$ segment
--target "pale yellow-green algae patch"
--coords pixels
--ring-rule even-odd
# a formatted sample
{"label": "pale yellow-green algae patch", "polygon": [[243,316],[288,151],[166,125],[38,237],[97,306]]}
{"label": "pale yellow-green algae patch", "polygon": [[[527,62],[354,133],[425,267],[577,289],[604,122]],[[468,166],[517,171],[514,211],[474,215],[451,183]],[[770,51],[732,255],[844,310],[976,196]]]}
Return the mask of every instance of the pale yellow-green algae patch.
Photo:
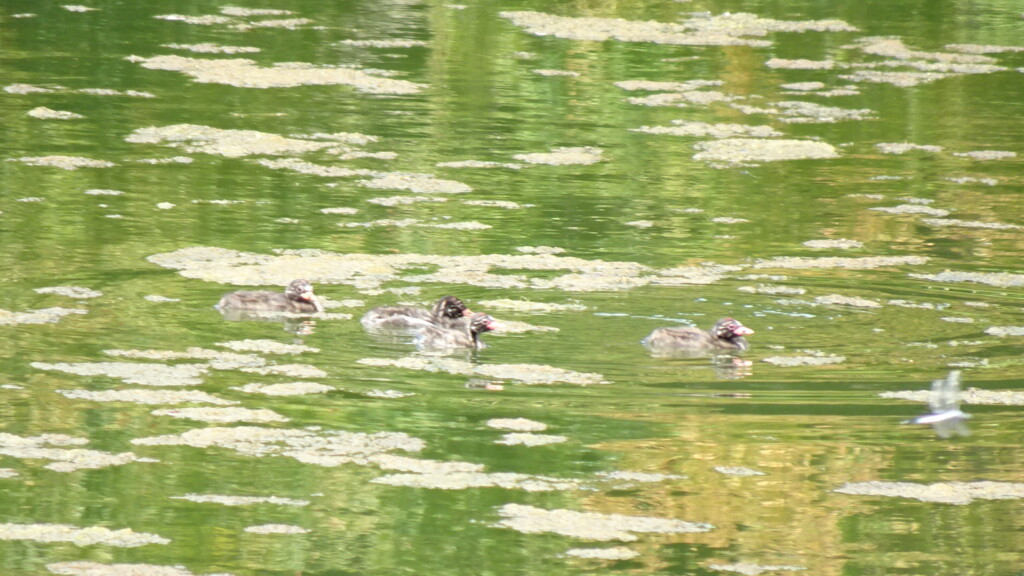
{"label": "pale yellow-green algae patch", "polygon": [[839,157],[838,151],[831,145],[823,142],[808,140],[786,139],[728,138],[697,143],[695,147],[701,151],[694,155],[694,159],[729,165],[746,165],[754,163],[807,159],[830,159]]}
{"label": "pale yellow-green algae patch", "polygon": [[716,472],[727,475],[744,477],[749,476],[762,476],[766,473],[753,469],[739,466],[717,466],[713,468]]}
{"label": "pale yellow-green algae patch", "polygon": [[7,479],[16,477],[19,475],[17,471],[13,469],[9,468],[0,468],[0,479]]}
{"label": "pale yellow-green algae patch", "polygon": [[[999,391],[970,388],[961,392],[959,399],[963,404],[994,405],[1024,405],[1024,391]],[[933,395],[930,390],[913,390],[909,391],[899,391],[883,392],[878,395],[883,398],[900,399],[919,402],[929,403]],[[1020,335],[1024,335],[1023,327]]]}
{"label": "pale yellow-green algae patch", "polygon": [[214,408],[205,407],[158,409],[151,412],[155,416],[170,416],[176,418],[187,419],[212,423],[222,423],[245,422],[258,423],[287,422],[289,419],[269,409],[251,409],[240,407]]}
{"label": "pale yellow-green algae patch", "polygon": [[51,446],[83,445],[89,442],[85,439],[71,437],[60,434],[46,434],[35,437],[23,437],[0,432],[0,454],[17,458],[51,460],[44,468],[59,472],[71,472],[83,469],[94,469],[124,465],[135,461],[153,462],[153,460],[141,459],[131,452],[116,454],[100,451],[76,448],[72,449],[56,448]]}
{"label": "pale yellow-green algae patch", "polygon": [[518,504],[507,504],[498,509],[498,514],[504,518],[495,525],[528,534],[549,533],[587,540],[604,541],[616,540],[629,542],[638,540],[637,533],[656,533],[660,534],[705,532],[714,528],[711,524],[689,522],[680,520],[616,514],[606,514],[558,509],[551,510]]}
{"label": "pale yellow-green algae patch", "polygon": [[966,272],[946,270],[940,273],[932,274],[910,274],[911,277],[938,282],[958,283],[967,282],[984,284],[1004,288],[1024,286],[1024,274],[997,272]]}
{"label": "pale yellow-green algae patch", "polygon": [[464,490],[474,488],[488,488],[495,487],[512,490],[522,490],[528,492],[541,492],[579,490],[585,487],[584,483],[576,480],[555,478],[517,473],[499,472],[492,473],[480,472],[442,471],[439,472],[392,474],[373,479],[372,483],[394,486],[446,490]]}
{"label": "pale yellow-green algae patch", "polygon": [[1024,483],[986,481],[964,482],[939,482],[931,484],[922,484],[907,482],[866,481],[846,483],[833,491],[844,494],[906,498],[929,502],[965,505],[977,500],[1017,500],[1024,499]]}
{"label": "pale yellow-green algae patch", "polygon": [[311,531],[299,526],[283,524],[264,524],[246,527],[244,531],[249,533],[260,534],[269,534],[290,535],[305,534]]}
{"label": "pale yellow-green algae patch", "polygon": [[569,441],[567,437],[562,435],[538,434],[527,432],[513,432],[504,435],[493,443],[512,446],[525,446],[530,447],[561,443]]}
{"label": "pale yellow-green algae patch", "polygon": [[287,344],[267,339],[245,339],[247,340],[220,342],[216,345],[228,348],[237,352],[257,352],[267,354],[289,354],[294,355],[308,352],[313,353],[321,351],[317,348],[299,344]]}
{"label": "pale yellow-green algae patch", "polygon": [[[164,267],[180,270],[183,276],[228,284],[263,285],[284,285],[294,279],[297,270],[315,283],[348,284],[368,293],[380,289],[384,283],[399,280],[415,284],[432,282],[506,288],[550,288],[574,291],[623,290],[645,285],[662,278],[654,275],[657,271],[639,263],[591,260],[546,253],[510,255],[494,254],[467,256],[444,256],[413,254],[341,254],[315,250],[280,250],[277,256],[241,252],[219,248],[193,247],[146,257],[149,261]],[[548,273],[532,279],[522,273],[531,270],[544,272],[564,270],[570,273],[552,278]],[[421,272],[426,267],[434,267],[434,273],[402,275],[406,271]],[[672,268],[663,276],[676,276]],[[495,273],[504,270],[512,270],[517,273]]]}
{"label": "pale yellow-green algae patch", "polygon": [[426,42],[417,40],[405,39],[388,39],[366,40],[347,39],[338,42],[336,44],[362,47],[385,48],[401,48],[424,47],[430,45]]}
{"label": "pale yellow-green algae patch", "polygon": [[875,118],[874,111],[867,109],[847,109],[820,105],[815,103],[796,101],[785,101],[774,104],[781,109],[780,121],[784,123],[834,123],[839,121],[860,120],[866,120]]}
{"label": "pale yellow-green algae patch", "polygon": [[155,534],[134,531],[128,528],[117,530],[96,526],[83,528],[62,524],[20,524],[6,523],[0,525],[0,540],[23,540],[47,543],[56,542],[68,543],[78,546],[103,545],[128,548],[152,544],[167,544],[172,541]]}
{"label": "pale yellow-green algae patch", "polygon": [[830,60],[789,59],[775,58],[771,58],[765,64],[768,68],[779,69],[827,70],[837,67],[837,62]]}
{"label": "pale yellow-green algae patch", "polygon": [[523,418],[495,418],[487,421],[486,424],[488,427],[505,430],[511,430],[521,432],[539,432],[547,429],[547,425],[543,423]]}
{"label": "pale yellow-green algae patch", "polygon": [[334,141],[291,138],[270,133],[251,130],[221,129],[208,126],[191,124],[175,124],[159,127],[155,126],[136,129],[124,139],[130,143],[164,145],[182,149],[190,153],[202,153],[234,158],[256,155],[269,155],[273,156],[296,155],[319,150],[337,145]]}
{"label": "pale yellow-green algae patch", "polygon": [[413,458],[386,453],[372,455],[366,459],[366,463],[374,465],[384,470],[415,473],[420,474],[441,474],[474,473],[483,471],[484,466],[480,464],[458,461],[441,461]]}
{"label": "pale yellow-green algae patch", "polygon": [[953,156],[963,157],[978,160],[995,160],[1011,158],[1015,158],[1017,154],[1016,152],[995,150],[978,150],[980,151],[958,152],[953,153]]}
{"label": "pale yellow-green algae patch", "polygon": [[103,376],[119,379],[127,383],[149,386],[189,386],[202,384],[202,376],[208,372],[209,364],[185,364],[171,365],[152,363],[109,362],[59,363],[32,362],[31,366],[40,370],[57,371],[84,376]]}
{"label": "pale yellow-green algae patch", "polygon": [[34,118],[49,120],[66,120],[81,119],[85,116],[69,111],[55,110],[45,107],[37,107],[27,112],[28,115]]}
{"label": "pale yellow-green algae patch", "polygon": [[794,296],[802,295],[806,293],[806,289],[795,287],[772,285],[760,284],[756,286],[740,286],[737,290],[741,292],[753,294],[779,295]]}
{"label": "pale yellow-green algae patch", "polygon": [[841,294],[830,294],[828,295],[816,297],[814,300],[817,304],[831,306],[848,306],[862,308],[880,308],[883,306],[879,301],[857,297],[840,295]]}
{"label": "pale yellow-green algae patch", "polygon": [[68,398],[99,402],[125,402],[149,405],[203,404],[226,405],[234,405],[240,402],[220,398],[201,391],[191,390],[163,390],[128,389],[124,390],[106,390],[98,391],[76,390],[57,390],[58,393]]}
{"label": "pale yellow-green algae patch", "polygon": [[861,248],[865,245],[859,241],[848,239],[819,239],[815,240],[810,240],[803,243],[804,246],[816,249],[846,249]]}
{"label": "pale yellow-green algae patch", "polygon": [[695,46],[722,45],[770,46],[770,41],[743,38],[747,36],[761,37],[773,32],[839,31],[856,31],[855,27],[838,20],[798,21],[785,21],[763,18],[747,13],[727,13],[715,16],[701,16],[688,19],[679,24],[653,21],[639,21],[614,18],[578,17],[565,17],[530,11],[508,11],[499,14],[536,36],[553,36],[565,39],[603,42],[609,40]]}
{"label": "pale yellow-green algae patch", "polygon": [[[167,566],[137,563],[129,564],[122,563],[116,564],[105,564],[88,561],[73,561],[69,562],[50,563],[46,567],[51,573],[63,576],[200,576],[180,566]],[[233,576],[226,573],[206,574],[202,576]]]}
{"label": "pale yellow-green algae patch", "polygon": [[365,187],[376,189],[389,189],[406,190],[419,194],[458,194],[472,192],[473,188],[459,181],[441,179],[429,174],[419,173],[389,172],[387,173],[374,173],[372,180],[362,180],[358,183]]}
{"label": "pale yellow-green algae patch", "polygon": [[361,92],[376,94],[398,95],[415,94],[423,89],[422,85],[404,80],[380,77],[356,69],[337,67],[324,67],[303,63],[278,63],[271,67],[264,67],[249,59],[200,59],[169,55],[146,58],[135,58],[134,61],[149,69],[181,72],[202,83],[215,83],[247,88],[274,88],[307,85],[349,85]]}
{"label": "pale yellow-green algae patch", "polygon": [[985,333],[990,335],[1002,337],[1017,336],[1024,336],[1024,326],[993,326],[985,330]]}
{"label": "pale yellow-green algae patch", "polygon": [[399,196],[381,197],[372,198],[365,200],[369,203],[389,207],[410,205],[415,203],[432,202],[436,203],[443,202],[448,202],[447,198],[436,196],[409,196],[397,195]]}
{"label": "pale yellow-green algae patch", "polygon": [[780,366],[820,366],[844,363],[846,359],[844,356],[816,353],[814,354],[799,356],[774,356],[763,359],[763,362]]}
{"label": "pale yellow-green algae patch", "polygon": [[1023,228],[1019,225],[996,222],[973,221],[948,218],[923,218],[920,222],[927,225],[937,227],[956,227],[982,229],[1005,230],[1015,230]]}
{"label": "pale yellow-green algae patch", "polygon": [[323,393],[335,390],[334,387],[313,382],[290,382],[288,383],[268,384],[254,383],[250,383],[240,387],[233,387],[233,389],[252,394],[261,394],[269,396],[297,396]]}
{"label": "pale yellow-green algae patch", "polygon": [[54,323],[59,322],[62,317],[69,315],[83,315],[88,313],[88,310],[57,307],[50,308],[30,310],[22,312],[16,312],[0,309],[0,325],[31,324],[37,324]]}
{"label": "pale yellow-green algae patch", "polygon": [[477,302],[477,307],[484,309],[491,309],[495,308],[528,313],[547,313],[573,311],[583,311],[587,309],[586,306],[575,302],[561,303],[537,302],[519,299],[493,299],[491,300],[481,300]]}
{"label": "pale yellow-green algae patch", "polygon": [[38,288],[33,291],[43,294],[55,294],[77,299],[89,299],[98,297],[103,295],[102,292],[83,287],[73,286],[55,286],[51,287]]}
{"label": "pale yellow-green algae patch", "polygon": [[943,150],[943,146],[931,145],[921,145],[903,142],[905,143],[878,143],[875,145],[882,153],[900,155],[913,151],[922,151],[932,153],[938,153]]}
{"label": "pale yellow-green algae patch", "polygon": [[409,452],[419,452],[425,445],[423,441],[403,433],[381,432],[372,434],[341,431],[323,431],[307,429],[288,429],[247,426],[231,427],[212,427],[190,430],[179,434],[133,439],[132,444],[148,446],[190,446],[198,448],[220,447],[233,450],[246,455],[258,457],[280,455],[287,456],[308,464],[331,467],[349,463],[365,464],[369,457],[398,450]]}
{"label": "pale yellow-green algae patch", "polygon": [[545,164],[554,166],[571,165],[588,165],[597,163],[603,160],[603,151],[599,148],[587,146],[583,147],[565,147],[555,148],[546,153],[530,153],[513,155],[514,159],[530,164]]}
{"label": "pale yellow-green algae patch", "polygon": [[278,375],[301,379],[310,378],[322,378],[328,375],[326,372],[314,366],[305,364],[282,364],[257,367],[243,367],[240,371],[265,375]]}
{"label": "pale yellow-green algae patch", "polygon": [[59,155],[50,155],[48,156],[24,157],[7,159],[8,161],[21,162],[30,166],[37,166],[54,167],[66,170],[76,170],[82,168],[105,168],[117,166],[117,164],[107,161],[84,157]]}
{"label": "pale yellow-green algae patch", "polygon": [[728,138],[740,136],[763,138],[782,136],[782,133],[768,126],[755,126],[739,124],[697,122],[681,120],[673,120],[673,126],[643,126],[632,131],[654,134],[662,134],[678,136],[684,136],[722,138]]}
{"label": "pale yellow-green algae patch", "polygon": [[949,211],[944,209],[934,208],[929,206],[914,204],[901,204],[896,206],[876,207],[869,208],[871,210],[895,214],[909,214],[913,215],[920,214],[939,217],[943,217],[949,215]]}
{"label": "pale yellow-green algae patch", "polygon": [[641,553],[620,546],[619,547],[597,548],[573,548],[565,551],[564,555],[570,557],[588,559],[619,561],[629,560],[638,557]]}
{"label": "pale yellow-green algae patch", "polygon": [[759,260],[754,263],[753,268],[758,269],[835,269],[866,270],[887,267],[921,265],[928,262],[930,258],[919,256],[870,256],[866,257],[777,257],[765,260]]}
{"label": "pale yellow-green algae patch", "polygon": [[198,53],[232,54],[247,53],[253,53],[260,52],[261,48],[245,46],[230,46],[211,43],[184,44],[170,43],[161,45],[167,48],[181,50],[186,50]]}
{"label": "pale yellow-green algae patch", "polygon": [[531,71],[535,74],[548,77],[576,77],[580,76],[580,73],[568,70],[546,69],[535,69]]}
{"label": "pale yellow-green algae patch", "polygon": [[470,160],[442,162],[436,164],[436,166],[446,168],[503,168],[516,170],[524,168],[522,164],[514,163],[508,163],[492,161]]}
{"label": "pale yellow-green algae patch", "polygon": [[205,494],[197,494],[192,493],[179,496],[171,496],[170,499],[185,500],[197,503],[213,503],[228,506],[247,506],[257,504],[270,504],[288,506],[303,507],[309,505],[310,501],[273,496],[262,497],[229,495]]}
{"label": "pale yellow-green algae patch", "polygon": [[808,568],[796,565],[762,565],[746,562],[740,562],[731,564],[709,564],[708,568],[712,570],[740,573],[744,576],[757,576],[765,572],[796,571],[802,571]]}
{"label": "pale yellow-green algae patch", "polygon": [[478,364],[452,358],[420,356],[410,356],[399,359],[373,358],[363,358],[357,363],[373,366],[389,366],[431,372],[444,372],[457,375],[477,376],[514,381],[525,384],[554,384],[559,383],[583,385],[602,384],[608,383],[601,374],[577,372],[545,365],[531,364]]}
{"label": "pale yellow-green algae patch", "polygon": [[230,370],[245,367],[256,367],[266,365],[266,360],[259,356],[251,354],[244,354],[194,347],[190,347],[183,351],[151,350],[133,350],[111,349],[103,350],[104,354],[116,357],[135,359],[164,360],[194,359],[207,361],[209,367],[220,370]]}

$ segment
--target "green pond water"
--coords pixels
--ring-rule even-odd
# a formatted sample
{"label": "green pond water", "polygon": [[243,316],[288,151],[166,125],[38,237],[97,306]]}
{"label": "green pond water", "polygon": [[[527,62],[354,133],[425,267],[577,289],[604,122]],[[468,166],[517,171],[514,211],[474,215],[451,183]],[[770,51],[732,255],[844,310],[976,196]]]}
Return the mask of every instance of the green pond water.
{"label": "green pond water", "polygon": [[[0,4],[0,270],[0,573],[120,575],[667,574],[1019,575],[1024,568],[1024,169],[1024,23],[1018,2],[406,2],[127,2],[90,0],[84,5],[8,0]],[[398,302],[425,305],[452,293],[505,324],[482,351],[420,354],[408,339],[366,334],[358,320],[370,307]],[[756,331],[743,358],[658,358],[639,343],[657,326],[710,324],[731,315]],[[318,317],[229,322],[212,307],[224,293],[240,289],[274,290],[304,276],[329,308]],[[941,438],[929,426],[900,423],[926,413],[929,384],[961,369],[970,435]]]}

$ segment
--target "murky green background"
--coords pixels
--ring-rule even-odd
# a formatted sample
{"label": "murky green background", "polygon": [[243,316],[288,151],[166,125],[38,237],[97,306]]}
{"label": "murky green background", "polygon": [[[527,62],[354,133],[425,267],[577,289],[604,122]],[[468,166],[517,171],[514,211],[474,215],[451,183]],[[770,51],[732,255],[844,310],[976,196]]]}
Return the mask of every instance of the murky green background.
{"label": "murky green background", "polygon": [[[942,441],[927,428],[898,425],[925,410],[924,404],[880,397],[883,391],[922,390],[952,367],[963,368],[965,387],[1024,392],[1022,336],[996,336],[986,329],[1024,325],[1022,312],[1024,52],[988,52],[999,72],[955,74],[911,87],[840,79],[845,64],[892,61],[852,46],[867,37],[899,36],[914,62],[943,63],[947,44],[1023,46],[1018,2],[465,2],[249,2],[244,7],[290,9],[287,16],[247,16],[208,26],[153,17],[220,15],[218,3],[89,1],[94,11],[71,11],[55,3],[9,0],[0,5],[1,229],[4,315],[60,306],[87,310],[47,324],[0,324],[0,432],[25,438],[58,433],[88,440],[84,448],[159,460],[67,473],[44,468],[51,460],[0,454],[0,524],[68,524],[158,534],[172,542],[131,548],[0,538],[0,572],[11,575],[57,573],[69,561],[179,567],[180,574],[709,574],[728,566],[805,567],[807,574],[1019,574],[1024,567],[1024,506],[1017,497],[955,504],[833,492],[846,482],[1024,482],[1024,425],[1020,405],[966,405],[973,436]],[[109,349],[181,351],[244,338],[301,343],[321,350],[293,357],[266,355],[269,364],[310,363],[328,376],[304,379],[212,369],[196,389],[291,419],[268,427],[404,433],[426,444],[414,458],[482,464],[486,470],[587,481],[618,471],[664,474],[660,480],[541,492],[499,487],[446,490],[371,484],[389,472],[363,465],[324,466],[212,447],[134,445],[130,440],[217,425],[150,414],[159,406],[71,399],[56,391],[142,389],[113,378],[39,370],[31,362],[110,362]],[[418,295],[371,291],[314,277],[318,293],[335,301],[358,299],[350,320],[315,320],[305,336],[288,332],[280,322],[225,322],[212,307],[223,292],[247,286],[188,278],[145,258],[197,245],[271,255],[278,249],[317,249],[339,254],[516,255],[521,247],[558,247],[562,257],[637,263],[657,270],[708,263],[737,267],[709,285],[645,285],[601,290],[509,288],[388,277],[383,288],[419,287]],[[465,375],[365,365],[362,358],[404,358],[413,347],[368,337],[357,320],[368,307],[398,301],[427,302],[454,292],[472,305],[497,298],[584,305],[586,310],[539,313],[489,309],[498,318],[558,329],[486,336],[490,348],[461,358],[481,365],[526,364],[601,374],[607,385],[527,385],[505,378],[503,391],[481,389]],[[235,157],[125,140],[134,130],[176,123],[289,136],[347,132],[377,137],[359,150],[392,156],[346,159],[326,151],[286,154],[321,166],[427,174],[473,187],[469,194],[420,194],[448,199],[387,207],[367,200],[417,192],[366,188],[357,177],[328,177],[263,166],[259,154]],[[784,21],[839,19],[859,32],[769,32],[770,46],[694,46],[536,36],[498,13],[530,9],[558,16],[677,22],[701,13],[747,12]],[[378,95],[342,85],[253,88],[197,81],[179,72],[148,69],[130,59],[169,55],[358,68],[423,85],[414,95]],[[769,125],[788,137],[835,145],[839,158],[720,166],[693,158],[703,137],[640,133],[641,126],[670,126],[673,121]],[[687,520],[715,525],[707,533],[637,533],[634,541],[608,542],[498,527],[499,509],[510,502],[552,509]],[[638,342],[653,328],[678,321],[706,326],[729,314],[755,329],[747,369],[651,356]],[[746,107],[797,101],[870,112],[868,119],[784,123],[778,115],[745,115],[727,102],[654,107],[629,101],[660,91],[626,91],[615,83],[632,80],[675,82],[709,80]],[[758,262],[783,256],[834,257],[922,256],[923,263],[865,269],[756,267]],[[505,432],[486,426],[491,418],[529,418],[567,441],[538,447],[496,445]],[[310,379],[337,389],[323,395],[282,397],[245,394],[229,387]],[[529,164],[513,158],[561,147],[595,147],[603,160],[593,164]],[[238,507],[170,499],[191,493],[309,500],[303,507],[264,503]],[[53,155],[93,158],[117,166],[71,170],[18,161]],[[337,225],[409,218],[428,224],[475,221],[488,229]],[[858,89],[854,95],[827,97],[785,89],[782,84],[813,81]],[[636,553],[630,560],[568,558],[568,549],[613,547]],[[162,45],[199,43],[260,48],[245,54],[201,54]],[[830,71],[768,67],[771,58],[834,61]],[[927,223],[934,215],[871,210],[902,205],[931,207],[961,222]],[[103,292],[86,301],[34,289],[72,285]],[[300,526],[304,534],[252,534],[243,529],[264,523]],[[939,152],[884,153],[879,142],[942,146]],[[295,29],[233,25],[275,18],[308,18]],[[41,120],[27,113],[41,106],[85,117]],[[813,249],[804,241],[859,240],[863,247]],[[521,168],[436,166],[466,160],[519,164]],[[771,358],[826,357],[838,363],[779,365]],[[873,301],[868,307],[817,302],[833,294]],[[422,46],[365,46],[345,40],[413,40]],[[995,150],[1019,155],[987,160],[956,154]],[[747,467],[764,476],[725,475],[715,467]],[[514,201],[514,209],[468,204],[466,200]],[[566,271],[503,271],[553,279]],[[414,393],[400,398],[374,398],[372,389]],[[947,270],[963,273],[947,283],[925,277]],[[359,209],[355,215],[322,213],[333,206]],[[122,191],[118,197],[85,194],[92,189]],[[186,156],[192,163],[146,161]],[[10,90],[19,83],[50,91]]]}

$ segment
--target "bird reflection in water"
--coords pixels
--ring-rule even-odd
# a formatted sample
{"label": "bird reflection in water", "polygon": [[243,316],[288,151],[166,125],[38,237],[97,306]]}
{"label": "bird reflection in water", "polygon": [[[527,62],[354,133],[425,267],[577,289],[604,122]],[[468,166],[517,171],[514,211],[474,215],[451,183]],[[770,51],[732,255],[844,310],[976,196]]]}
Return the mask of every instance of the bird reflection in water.
{"label": "bird reflection in water", "polygon": [[929,399],[929,406],[932,412],[904,422],[904,423],[921,424],[930,424],[937,435],[941,438],[949,438],[955,435],[964,436],[970,436],[970,431],[964,421],[972,416],[960,410],[960,370],[953,370],[945,378],[933,380]]}

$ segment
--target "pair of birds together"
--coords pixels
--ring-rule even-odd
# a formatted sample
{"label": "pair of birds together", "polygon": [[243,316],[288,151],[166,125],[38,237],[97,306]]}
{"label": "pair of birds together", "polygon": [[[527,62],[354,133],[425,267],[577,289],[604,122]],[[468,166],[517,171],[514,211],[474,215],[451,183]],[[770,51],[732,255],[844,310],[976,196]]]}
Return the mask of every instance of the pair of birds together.
{"label": "pair of birds together", "polygon": [[[480,334],[500,328],[492,317],[484,313],[474,313],[456,296],[445,296],[438,300],[431,310],[404,306],[384,306],[371,309],[361,318],[361,324],[369,331],[407,331],[416,333],[416,345],[422,348],[482,348],[486,346],[480,339]],[[666,327],[656,329],[641,342],[653,351],[661,353],[695,355],[746,350],[749,346],[744,337],[755,332],[733,318],[722,318],[708,331],[692,327]],[[224,295],[216,307],[221,310],[240,310],[260,312],[312,313],[324,311],[313,292],[312,286],[307,280],[298,279],[291,282],[283,293],[263,291],[238,291]]]}

